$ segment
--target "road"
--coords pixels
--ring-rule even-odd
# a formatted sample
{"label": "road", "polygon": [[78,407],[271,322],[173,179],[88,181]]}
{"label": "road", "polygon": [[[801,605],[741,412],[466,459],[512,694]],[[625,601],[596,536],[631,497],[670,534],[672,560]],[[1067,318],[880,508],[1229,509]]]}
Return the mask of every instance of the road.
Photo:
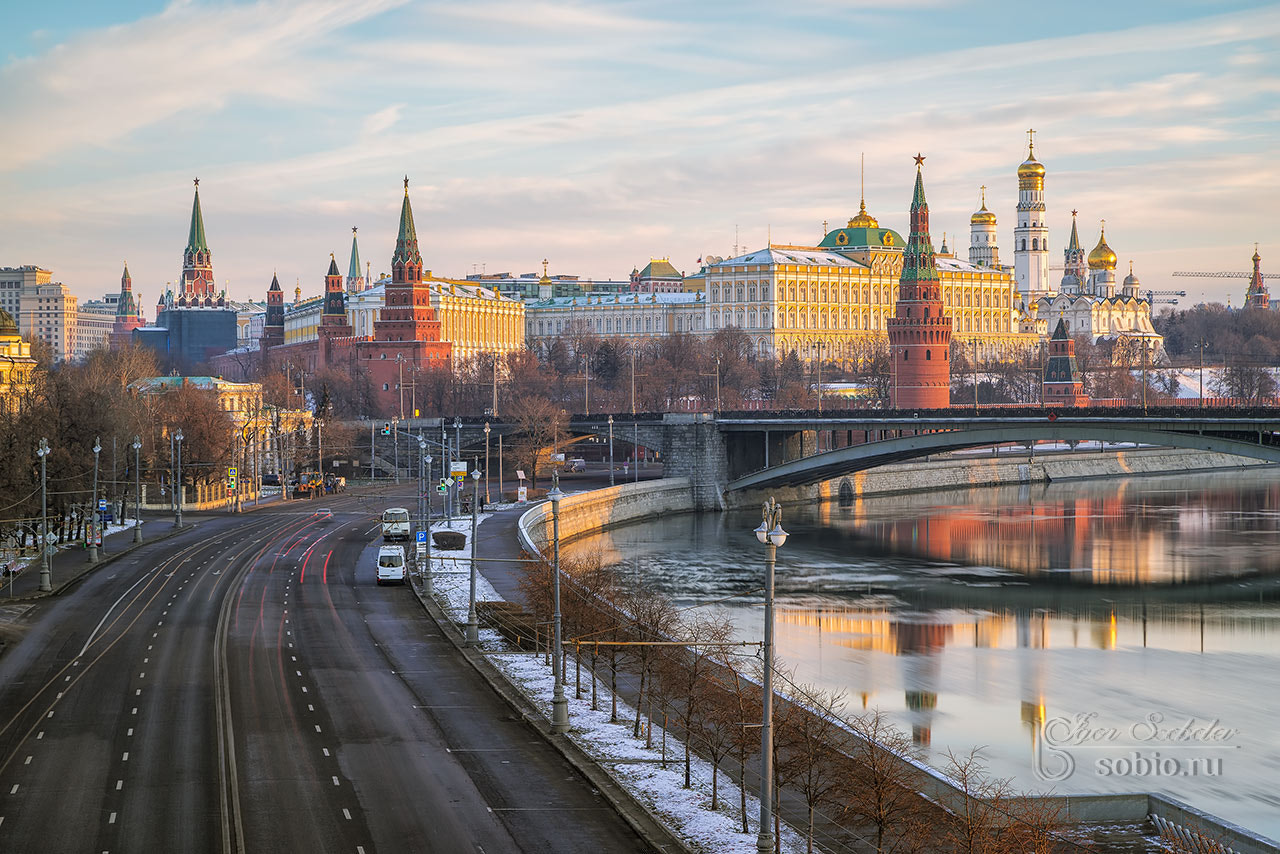
{"label": "road", "polygon": [[196,517],[192,530],[137,549],[88,575],[61,595],[9,609],[21,637],[0,658],[0,851],[190,852],[322,851],[624,852],[649,850],[625,822],[553,748],[484,684],[406,588],[377,587],[373,578],[377,509],[412,499],[345,496],[329,501],[332,517],[312,514],[318,501],[290,503],[239,516]]}

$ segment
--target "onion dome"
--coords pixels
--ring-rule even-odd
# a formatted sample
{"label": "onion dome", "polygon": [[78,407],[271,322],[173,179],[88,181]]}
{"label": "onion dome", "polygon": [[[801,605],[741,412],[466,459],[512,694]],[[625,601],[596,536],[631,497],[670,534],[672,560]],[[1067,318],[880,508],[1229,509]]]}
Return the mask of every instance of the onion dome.
{"label": "onion dome", "polygon": [[4,309],[0,307],[0,335],[11,336],[15,336],[19,334],[18,326],[11,314]]}
{"label": "onion dome", "polygon": [[1114,270],[1118,262],[1117,256],[1105,240],[1105,227],[1103,227],[1098,243],[1088,256],[1088,265],[1091,270]]}
{"label": "onion dome", "polygon": [[971,225],[996,225],[996,216],[985,207],[985,187],[983,187],[981,205],[979,210],[971,215]]}
{"label": "onion dome", "polygon": [[1140,283],[1139,279],[1134,275],[1132,262],[1131,260],[1130,265],[1129,273],[1122,282],[1125,287],[1131,287],[1136,288]]}
{"label": "onion dome", "polygon": [[1017,172],[1021,189],[1042,189],[1046,170],[1044,166],[1036,160],[1034,153],[1033,131],[1029,131],[1029,144],[1028,157],[1018,168]]}

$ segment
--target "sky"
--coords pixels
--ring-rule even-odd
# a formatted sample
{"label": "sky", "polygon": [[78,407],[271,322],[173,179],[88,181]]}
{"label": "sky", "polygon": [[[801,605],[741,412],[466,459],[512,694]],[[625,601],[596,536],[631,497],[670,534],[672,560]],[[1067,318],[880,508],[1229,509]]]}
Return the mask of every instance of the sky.
{"label": "sky", "polygon": [[1052,263],[1060,264],[1074,207],[1087,250],[1096,243],[1101,218],[1124,275],[1131,260],[1145,287],[1188,290],[1183,306],[1203,300],[1240,302],[1246,280],[1171,278],[1172,270],[1246,271],[1257,241],[1265,269],[1280,269],[1280,4],[1224,0],[1044,3],[929,0],[810,0],[806,3],[629,0],[417,2],[398,0],[262,0],[254,2],[44,0],[0,5],[0,226],[0,266],[41,265],[83,300],[116,291],[125,260],[149,317],[166,283],[179,279],[196,176],[215,273],[234,299],[262,298],[274,272],[287,289],[319,294],[332,251],[345,272],[354,225],[375,274],[389,270],[406,174],[425,266],[437,275],[539,271],[615,280],[658,257],[692,273],[699,258],[783,243],[810,245],[858,212],[860,157],[865,154],[867,208],[884,225],[905,234],[917,151],[923,152],[933,240],[964,246],[981,184],[998,219],[1001,260],[1012,264],[1017,165],[1026,157],[1027,128],[1036,128],[1036,155],[1045,166]]}

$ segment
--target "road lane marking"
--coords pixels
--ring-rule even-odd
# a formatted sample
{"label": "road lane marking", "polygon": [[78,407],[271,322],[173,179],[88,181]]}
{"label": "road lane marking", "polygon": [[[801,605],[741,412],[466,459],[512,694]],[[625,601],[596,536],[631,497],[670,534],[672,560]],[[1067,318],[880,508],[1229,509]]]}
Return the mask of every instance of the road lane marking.
{"label": "road lane marking", "polygon": [[51,710],[47,713],[47,718],[51,718],[54,716],[54,712],[55,711]]}
{"label": "road lane marking", "polygon": [[315,725],[315,730],[318,734],[322,731],[320,725]]}
{"label": "road lane marking", "polygon": [[132,713],[133,715],[137,715],[138,711],[138,707],[133,707],[132,709]]}
{"label": "road lane marking", "polygon": [[134,732],[133,728],[129,728],[127,731],[127,736],[132,737],[134,733]]}
{"label": "road lane marking", "polygon": [[122,790],[124,781],[122,779],[118,779],[116,785],[116,790],[118,791]]}
{"label": "road lane marking", "polygon": [[37,740],[39,740],[43,739],[44,735],[44,731],[39,731],[37,735]]}
{"label": "road lane marking", "polygon": [[109,824],[115,824],[117,817],[117,812],[111,812],[109,818]]}
{"label": "road lane marking", "polygon": [[24,765],[29,765],[34,757],[32,755],[28,755],[24,761]]}
{"label": "road lane marking", "polygon": [[112,612],[119,604],[134,588],[152,574],[148,573],[137,581],[116,600],[106,612],[86,641],[79,655],[83,655],[90,645],[95,639],[98,632]]}
{"label": "road lane marking", "polygon": [[350,821],[352,818],[350,811],[346,808],[344,808],[343,813],[346,819]]}
{"label": "road lane marking", "polygon": [[135,696],[139,696],[141,693],[141,689],[139,688],[140,689],[136,689]]}
{"label": "road lane marking", "polygon": [[122,761],[126,761],[127,762],[129,758],[129,752],[125,751],[122,755]]}
{"label": "road lane marking", "polygon": [[308,704],[308,710],[312,712],[316,711],[315,710],[314,705],[312,704]]}
{"label": "road lane marking", "polygon": [[308,691],[307,687],[303,686],[301,690],[305,693],[309,692]]}
{"label": "road lane marking", "polygon": [[334,786],[340,786],[340,782],[338,777],[335,775],[330,779],[332,779]]}
{"label": "road lane marking", "polygon": [[11,790],[10,794],[16,794],[19,789],[19,784],[14,784]]}

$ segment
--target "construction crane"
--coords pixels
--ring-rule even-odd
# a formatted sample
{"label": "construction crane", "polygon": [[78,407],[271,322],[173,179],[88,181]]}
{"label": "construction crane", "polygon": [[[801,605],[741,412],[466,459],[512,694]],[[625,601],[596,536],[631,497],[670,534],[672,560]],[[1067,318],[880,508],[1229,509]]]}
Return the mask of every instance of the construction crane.
{"label": "construction crane", "polygon": [[[1241,278],[1248,279],[1252,277],[1253,272],[1223,271],[1206,272],[1174,271],[1171,276],[1180,277],[1217,278]],[[1269,276],[1263,272],[1262,276],[1264,280]]]}
{"label": "construction crane", "polygon": [[[1141,292],[1150,305],[1162,304],[1177,305],[1178,301],[1177,297],[1186,297],[1186,291],[1182,290],[1147,290]],[[1156,299],[1156,297],[1164,297],[1161,299]]]}

